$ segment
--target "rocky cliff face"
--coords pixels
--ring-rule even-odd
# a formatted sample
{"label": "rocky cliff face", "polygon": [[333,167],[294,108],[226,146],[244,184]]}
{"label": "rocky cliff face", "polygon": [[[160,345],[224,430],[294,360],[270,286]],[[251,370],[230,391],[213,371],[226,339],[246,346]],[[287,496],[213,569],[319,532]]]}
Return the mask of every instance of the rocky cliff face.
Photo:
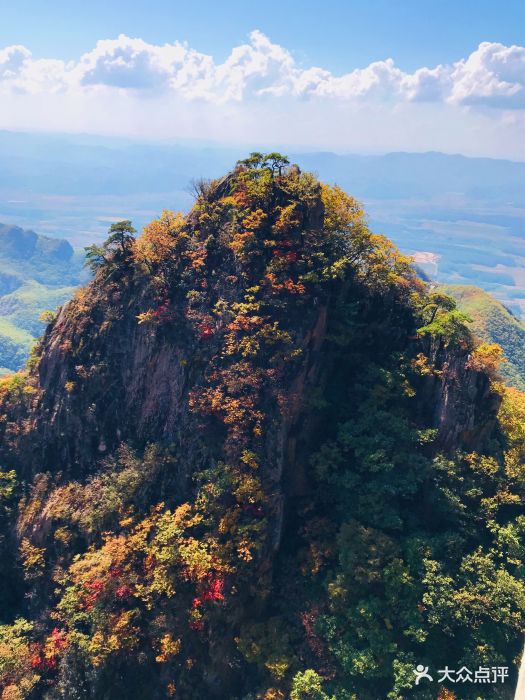
{"label": "rocky cliff face", "polygon": [[497,434],[497,417],[501,402],[501,396],[494,387],[488,374],[471,366],[469,362],[471,348],[445,348],[441,340],[427,341],[421,341],[421,348],[431,360],[433,371],[424,377],[419,393],[421,414],[426,416],[430,424],[438,430],[437,443],[441,448],[449,452],[459,449],[472,450],[483,450],[491,438]]}
{"label": "rocky cliff face", "polygon": [[[236,259],[231,253],[232,233],[221,230],[221,224],[207,239],[202,236],[198,211],[193,211],[188,218],[184,235],[192,238],[184,273],[177,269],[178,280],[160,290],[152,284],[151,275],[138,265],[133,271],[100,271],[95,280],[64,306],[43,337],[29,380],[32,388],[31,403],[24,421],[24,435],[12,424],[15,451],[34,472],[58,467],[68,477],[88,474],[95,460],[113,452],[121,442],[130,442],[140,450],[151,441],[175,442],[183,448],[187,476],[221,455],[212,456],[214,441],[210,439],[209,427],[191,406],[197,394],[211,384],[232,327],[232,308],[244,305],[250,287],[257,283],[258,265]],[[287,424],[292,424],[304,391],[315,374],[313,356],[322,346],[326,333],[327,301],[324,292],[301,302],[288,321],[293,321],[293,342],[302,356],[285,380],[283,367],[267,370],[267,357],[257,362],[268,376],[256,388],[258,401],[265,404],[287,403],[286,412],[270,428],[266,453],[276,453],[275,438],[281,444]],[[295,225],[315,236],[322,236],[323,207],[318,191],[315,199],[296,211]],[[216,185],[207,200],[211,208],[226,198],[233,181],[229,177]],[[228,388],[228,395],[241,403],[251,392],[241,379]],[[284,381],[279,390],[270,376],[272,371]],[[202,255],[206,262],[192,267],[193,256]],[[150,314],[148,319],[140,323],[141,314]],[[282,205],[290,204],[282,191]],[[190,275],[190,282],[180,279],[185,274]],[[254,325],[261,326],[264,320],[257,318]],[[214,307],[220,303],[225,307],[216,312]],[[12,440],[9,426],[5,438]],[[240,328],[233,332],[245,333],[247,329]]]}
{"label": "rocky cliff face", "polygon": [[[206,461],[208,437],[195,428],[195,417],[190,408],[190,398],[203,387],[223,350],[232,316],[231,307],[242,305],[264,269],[261,251],[235,255],[235,248],[249,247],[253,232],[232,232],[229,211],[207,237],[203,234],[199,204],[185,222],[185,235],[191,240],[190,273],[171,261],[178,279],[160,290],[147,272],[148,262],[131,270],[101,270],[96,279],[61,309],[55,321],[48,327],[39,348],[39,358],[31,370],[32,402],[24,424],[27,440],[14,428],[16,451],[34,471],[57,468],[73,477],[88,473],[94,460],[114,451],[120,443],[130,441],[141,450],[148,442],[160,440],[182,444],[195,470]],[[370,324],[361,338],[364,347],[386,341],[386,352],[406,346],[412,354],[425,350],[436,370],[426,381],[424,402],[431,424],[440,430],[440,443],[448,448],[474,447],[492,431],[499,403],[486,374],[468,369],[468,352],[446,351],[439,342],[417,344],[410,335],[417,323],[409,308],[400,304],[393,289],[389,302],[381,295],[372,296],[365,283],[339,289],[331,282],[305,297],[291,286],[276,306],[291,329],[301,359],[287,378],[287,408],[279,420],[285,421],[271,432],[272,440],[295,422],[308,386],[318,380],[328,321],[345,295],[356,304],[361,326]],[[274,196],[274,222],[287,207],[294,207],[293,227],[321,240],[324,234],[324,206],[319,188],[299,204],[284,188]],[[307,240],[303,232],[296,242],[266,240],[265,258],[272,257],[282,277],[288,273]],[[214,184],[207,194],[207,207],[220,207],[236,188],[235,176],[229,176]],[[203,255],[202,265],[191,268],[192,256]],[[390,323],[395,314],[403,317],[399,328]],[[219,302],[230,308],[215,314],[214,307]],[[277,283],[271,295],[282,293],[283,286]],[[139,323],[141,315],[150,313],[149,322]],[[191,282],[181,281],[182,276],[191,274]],[[379,338],[387,326],[389,338]],[[192,295],[202,296],[196,304]],[[240,234],[246,241],[235,240]],[[266,219],[265,211],[256,209]]]}
{"label": "rocky cliff face", "polygon": [[[188,328],[175,322],[168,328],[137,323],[137,318],[152,300],[139,286],[132,301],[120,291],[108,290],[95,281],[74,300],[64,307],[46,332],[40,347],[41,359],[31,372],[36,391],[25,425],[27,441],[16,432],[16,454],[24,453],[24,464],[33,464],[33,472],[58,466],[68,476],[87,474],[96,459],[112,453],[121,442],[130,442],[142,450],[148,442],[159,440],[183,445],[190,472],[200,469],[210,457],[205,423],[196,431],[195,416],[188,403],[193,392],[202,385],[220,350],[219,327],[214,328],[214,336],[187,336]],[[392,336],[387,340],[395,347],[405,342],[414,356],[420,351],[427,352],[435,371],[426,376],[418,392],[422,415],[439,431],[438,442],[446,450],[482,448],[495,429],[501,397],[493,388],[487,373],[469,367],[469,349],[446,349],[441,341],[410,340],[408,325],[398,337]],[[271,434],[272,442],[278,434],[292,452],[290,433],[301,419],[305,396],[322,376],[326,382],[328,369],[323,363],[329,310],[324,300],[315,299],[297,341],[302,350],[302,359],[289,379],[287,407]],[[366,300],[361,299],[362,324],[367,323]],[[246,290],[236,289],[234,298],[240,303]],[[377,337],[365,338],[364,347],[377,341]]]}

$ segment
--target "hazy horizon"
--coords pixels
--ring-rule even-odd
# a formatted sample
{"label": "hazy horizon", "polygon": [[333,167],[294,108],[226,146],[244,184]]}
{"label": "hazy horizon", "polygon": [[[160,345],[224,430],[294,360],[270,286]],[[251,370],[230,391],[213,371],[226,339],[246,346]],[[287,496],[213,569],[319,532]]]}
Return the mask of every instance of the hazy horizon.
{"label": "hazy horizon", "polygon": [[[312,171],[325,181],[338,184],[364,204],[373,230],[391,238],[404,252],[431,261],[426,266],[441,282],[476,284],[494,293],[520,316],[525,316],[525,237],[525,163],[501,159],[471,158],[460,154],[391,152],[384,154],[362,154],[282,148],[285,153],[303,169]],[[210,143],[151,141],[105,137],[0,131],[0,223],[19,226],[50,237],[66,238],[77,248],[103,240],[112,221],[131,219],[138,231],[165,209],[186,211],[192,206],[191,180],[220,177],[253,148]]]}
{"label": "hazy horizon", "polygon": [[191,138],[164,137],[146,136],[141,137],[121,135],[108,133],[93,133],[78,131],[2,128],[0,134],[7,134],[77,140],[84,140],[102,145],[120,144],[137,145],[162,145],[204,149],[208,148],[221,151],[240,151],[247,154],[254,151],[269,152],[275,149],[285,154],[292,152],[298,154],[331,154],[341,156],[379,157],[398,154],[417,155],[437,154],[448,156],[457,156],[473,160],[503,161],[513,163],[525,163],[525,158],[515,158],[480,155],[471,155],[458,150],[428,149],[411,150],[397,149],[368,150],[331,148],[329,149],[315,148],[307,144],[299,145],[275,143],[258,143],[224,142],[207,139]]}

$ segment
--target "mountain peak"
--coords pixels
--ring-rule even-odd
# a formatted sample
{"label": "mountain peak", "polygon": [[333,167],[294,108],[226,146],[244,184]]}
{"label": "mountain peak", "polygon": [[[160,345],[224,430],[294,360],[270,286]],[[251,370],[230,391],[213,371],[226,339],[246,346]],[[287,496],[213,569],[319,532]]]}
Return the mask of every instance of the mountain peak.
{"label": "mountain peak", "polygon": [[[524,452],[518,424],[525,406],[497,382],[498,347],[475,344],[453,299],[424,285],[409,262],[388,240],[371,232],[360,204],[338,187],[326,185],[275,154],[252,154],[222,179],[196,182],[196,202],[187,216],[166,211],[137,237],[130,220],[113,223],[106,241],[86,250],[94,276],[50,323],[25,372],[4,380],[0,387],[1,475],[6,569],[0,607],[11,620],[2,627],[4,656],[20,659],[0,678],[12,693],[26,687],[38,698],[101,697],[265,698],[399,697],[428,644],[441,668],[450,659],[472,658],[481,647],[497,658],[519,652],[525,610],[519,608],[524,586],[514,572],[520,551],[494,552],[493,541],[517,525],[505,505],[525,501],[520,469],[504,472]],[[499,580],[507,581],[494,606],[486,604]]]}

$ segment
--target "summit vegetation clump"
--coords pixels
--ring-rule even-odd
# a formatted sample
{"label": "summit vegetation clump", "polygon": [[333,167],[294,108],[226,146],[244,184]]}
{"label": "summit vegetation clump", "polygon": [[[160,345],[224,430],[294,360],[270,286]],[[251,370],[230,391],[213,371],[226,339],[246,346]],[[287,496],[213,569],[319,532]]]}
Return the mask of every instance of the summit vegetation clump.
{"label": "summit vegetation clump", "polygon": [[502,384],[497,373],[502,352],[492,344],[477,346],[452,298],[428,288],[389,240],[370,231],[361,205],[339,188],[325,185],[278,154],[254,153],[221,180],[197,183],[195,205],[186,217],[166,210],[137,237],[129,221],[113,225],[105,245],[86,251],[95,277],[50,323],[26,370],[1,381],[0,402],[3,470],[0,474],[0,543],[3,586],[0,593],[0,686],[2,700],[66,699],[378,700],[478,698],[477,686],[446,683],[415,687],[414,667],[510,666],[510,681],[490,687],[491,697],[509,698],[525,628],[525,395]]}

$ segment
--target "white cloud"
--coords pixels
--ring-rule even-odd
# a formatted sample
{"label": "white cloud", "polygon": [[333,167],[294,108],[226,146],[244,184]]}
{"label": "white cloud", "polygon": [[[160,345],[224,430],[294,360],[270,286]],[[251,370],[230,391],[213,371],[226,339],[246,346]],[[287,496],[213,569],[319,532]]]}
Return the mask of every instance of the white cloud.
{"label": "white cloud", "polygon": [[212,58],[194,51],[179,43],[158,46],[149,44],[141,39],[133,39],[121,34],[116,40],[100,40],[92,51],[82,56],[78,64],[71,72],[80,86],[101,85],[117,88],[141,90],[183,90],[207,78],[213,66]]}
{"label": "white cloud", "polygon": [[432,69],[424,67],[417,70],[411,74],[404,75],[402,79],[403,93],[406,98],[411,101],[428,102],[440,102],[449,94],[452,86],[452,71],[447,67],[440,65]]}
{"label": "white cloud", "polygon": [[525,108],[525,48],[518,46],[507,47],[498,43],[483,42],[468,58],[457,63],[452,74],[452,87],[450,95],[450,101],[468,105],[482,105],[504,109],[515,108],[521,109]]}
{"label": "white cloud", "polygon": [[12,45],[0,51],[0,80],[5,81],[14,79],[19,73],[25,61],[29,60],[32,57],[30,51],[23,46],[17,45]]}
{"label": "white cloud", "polygon": [[[292,133],[303,142],[330,145],[330,137],[343,139],[342,147],[355,146],[345,129],[364,130],[375,145],[388,133],[392,139],[391,148],[427,142],[429,148],[442,147],[447,131],[450,147],[446,151],[477,138],[480,143],[490,138],[501,147],[502,139],[497,130],[505,121],[513,135],[523,136],[525,125],[525,47],[484,42],[467,57],[451,64],[419,68],[411,73],[401,70],[390,57],[338,75],[318,66],[300,66],[289,50],[273,42],[259,31],[252,31],[247,42],[232,49],[222,64],[181,42],[159,45],[121,35],[116,39],[102,40],[76,61],[65,62],[55,58],[36,59],[25,46],[10,46],[0,50],[0,94],[2,101],[0,128],[49,128],[153,136],[190,136],[209,139],[218,131],[231,131],[240,140],[276,133],[285,135],[285,119],[296,119]],[[417,129],[428,130],[419,140]]]}
{"label": "white cloud", "polygon": [[97,87],[122,90],[177,94],[187,100],[202,99],[215,103],[236,102],[270,95],[351,100],[371,99],[402,102],[409,101],[441,101],[464,105],[481,105],[502,108],[525,108],[525,48],[484,42],[466,58],[448,66],[422,67],[411,73],[403,72],[390,57],[337,76],[320,67],[303,68],[298,65],[289,51],[270,40],[257,29],[250,34],[249,43],[235,47],[224,62],[217,64],[211,56],[196,51],[181,43],[156,45],[122,35],[112,40],[100,40],[92,51],[85,54],[76,62],[67,63],[54,59],[33,59],[30,51],[22,46],[10,46],[0,51],[0,87],[31,93],[71,90],[76,92]]}

